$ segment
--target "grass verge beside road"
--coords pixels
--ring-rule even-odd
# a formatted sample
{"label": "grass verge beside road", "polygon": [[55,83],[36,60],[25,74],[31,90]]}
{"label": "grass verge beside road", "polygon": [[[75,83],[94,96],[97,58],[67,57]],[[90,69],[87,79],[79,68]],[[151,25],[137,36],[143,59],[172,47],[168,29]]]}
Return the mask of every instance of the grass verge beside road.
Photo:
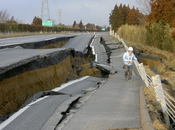
{"label": "grass verge beside road", "polygon": [[[175,60],[172,58],[175,57],[175,54],[171,53],[172,52],[163,51],[157,48],[151,47],[150,46],[136,43],[123,39],[129,48],[129,46],[131,46],[133,47],[136,53],[143,53],[149,56],[155,56],[160,58],[160,61],[158,62],[148,58],[149,59],[142,60],[145,67],[146,72],[149,76],[160,75],[161,79],[165,79],[168,80],[169,85],[162,83],[164,90],[170,94],[170,95],[174,95],[175,93],[174,84],[175,71],[174,73],[175,67]],[[161,107],[159,103],[157,102],[155,98],[150,91],[148,87],[144,87],[144,92],[147,106],[153,125],[154,129],[159,130],[169,130],[163,121],[161,112]],[[152,62],[157,62],[156,66],[151,66],[152,64]]]}

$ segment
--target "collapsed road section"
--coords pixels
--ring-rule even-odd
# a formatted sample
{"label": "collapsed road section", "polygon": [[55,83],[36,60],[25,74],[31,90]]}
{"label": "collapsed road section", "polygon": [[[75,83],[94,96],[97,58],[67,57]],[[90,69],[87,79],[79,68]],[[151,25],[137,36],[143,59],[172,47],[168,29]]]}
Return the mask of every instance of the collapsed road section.
{"label": "collapsed road section", "polygon": [[[46,35],[42,35],[28,36],[20,37],[10,38],[0,39],[0,49],[9,48],[9,47],[13,48],[17,46],[19,46],[26,49],[34,49],[50,47],[55,46],[55,43],[58,47],[58,43],[66,42],[80,34],[76,33],[71,33],[73,34],[58,34]],[[60,45],[59,47],[61,47]]]}
{"label": "collapsed road section", "polygon": [[[60,86],[60,84],[71,80],[76,79],[85,75],[93,76],[97,76],[97,77],[101,75],[99,70],[94,67],[91,62],[93,57],[90,53],[90,48],[88,47],[91,41],[92,41],[93,35],[81,35],[78,39],[83,37],[87,39],[82,43],[77,43],[74,48],[69,48],[69,44],[63,48],[55,49],[31,49],[13,48],[9,48],[0,50],[0,61],[4,61],[0,63],[0,92],[1,90],[0,99],[0,114],[3,121],[4,116],[8,116],[16,110],[30,97],[34,94],[38,92],[43,91],[50,90],[56,87]],[[81,47],[82,51],[75,51],[75,49],[79,44],[83,44],[87,46]],[[85,50],[88,53],[84,53]]]}
{"label": "collapsed road section", "polygon": [[[21,129],[29,130],[33,129],[34,130],[54,130],[58,123],[65,119],[65,117],[69,116],[68,112],[74,103],[75,102],[82,98],[84,93],[88,93],[87,91],[91,90],[95,90],[99,86],[99,82],[103,79],[92,77],[87,76],[76,80],[68,82],[68,83],[61,85],[62,86],[51,90],[52,92],[59,93],[66,93],[64,94],[59,94],[51,96],[45,96],[31,103],[30,103],[11,116],[8,120],[4,121],[0,126],[0,129],[5,130],[12,130],[10,129],[17,130],[23,130]],[[78,105],[81,106],[81,104]]]}
{"label": "collapsed road section", "polygon": [[94,36],[95,35],[88,35],[82,34],[72,39],[63,46],[63,47],[55,49],[34,49],[12,48],[8,48],[0,50],[0,56],[1,54],[0,60],[4,62],[0,62],[0,92],[1,90],[0,99],[0,122],[4,121],[16,111],[18,111],[21,106],[23,107],[25,106],[24,102],[26,101],[26,105],[28,104],[27,101],[31,100],[32,101],[38,98],[49,95],[64,95],[71,96],[71,94],[53,92],[47,91],[60,86],[63,83],[65,83],[71,80],[77,79],[84,76],[93,76],[101,78],[106,72],[103,72],[95,67],[94,63],[94,56],[92,55],[92,51],[90,47],[90,44]]}
{"label": "collapsed road section", "polygon": [[[83,99],[83,95],[95,91],[99,87],[100,83],[105,75],[115,71],[114,69],[102,64],[94,63],[94,56],[90,47],[90,43],[92,42],[94,35],[86,35],[82,34],[72,39],[60,48],[56,49],[33,49],[13,48],[9,48],[0,50],[0,55],[3,55],[0,60],[3,60],[4,62],[0,64],[0,90],[2,93],[0,96],[0,112],[2,124],[0,124],[0,129],[6,130],[11,129],[17,130],[22,129],[30,130],[32,125],[32,129],[52,129],[47,127],[50,126],[54,128],[59,123],[61,123],[65,118],[69,117],[70,111],[75,102],[79,102],[79,99]],[[101,46],[99,41],[94,44]],[[20,126],[19,122],[23,122]],[[67,82],[67,84],[61,84]]]}

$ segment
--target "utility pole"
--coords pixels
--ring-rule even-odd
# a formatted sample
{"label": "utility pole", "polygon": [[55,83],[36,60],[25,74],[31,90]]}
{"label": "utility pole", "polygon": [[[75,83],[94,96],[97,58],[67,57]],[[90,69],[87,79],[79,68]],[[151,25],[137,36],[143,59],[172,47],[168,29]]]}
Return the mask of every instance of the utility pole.
{"label": "utility pole", "polygon": [[59,8],[59,24],[63,23],[62,22],[62,19],[61,8]]}
{"label": "utility pole", "polygon": [[100,27],[101,20],[100,16],[99,19],[99,25]]}
{"label": "utility pole", "polygon": [[49,9],[48,0],[42,0],[41,11],[41,19],[44,20],[50,20],[50,16]]}

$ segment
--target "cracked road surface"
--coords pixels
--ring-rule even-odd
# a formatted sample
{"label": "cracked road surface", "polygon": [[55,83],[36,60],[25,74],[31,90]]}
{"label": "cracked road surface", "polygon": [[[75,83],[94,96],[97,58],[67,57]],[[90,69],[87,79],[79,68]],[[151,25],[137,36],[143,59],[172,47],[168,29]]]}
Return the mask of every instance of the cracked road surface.
{"label": "cracked road surface", "polygon": [[[81,96],[80,94],[84,94],[84,90],[90,87],[92,87],[96,88],[98,84],[102,79],[100,78],[90,77],[86,76],[88,77],[83,77],[83,78],[68,82],[67,84],[63,84],[61,87],[51,90],[53,91],[71,94],[73,96],[71,97],[68,95],[60,95],[46,96],[37,100],[36,101],[29,104],[23,108],[21,109],[11,117],[0,125],[0,129],[3,130],[40,130],[53,114],[58,107],[59,109],[60,104],[62,104],[62,107],[66,109],[64,109],[60,110],[60,112],[59,116],[56,121],[55,124],[50,124],[49,128],[57,125],[57,124],[62,117],[61,112],[64,112],[69,107],[69,103],[73,102],[75,100]],[[67,99],[71,98],[71,101],[67,104],[66,102],[64,105],[64,101],[69,100]],[[79,95],[78,97],[75,95]]]}

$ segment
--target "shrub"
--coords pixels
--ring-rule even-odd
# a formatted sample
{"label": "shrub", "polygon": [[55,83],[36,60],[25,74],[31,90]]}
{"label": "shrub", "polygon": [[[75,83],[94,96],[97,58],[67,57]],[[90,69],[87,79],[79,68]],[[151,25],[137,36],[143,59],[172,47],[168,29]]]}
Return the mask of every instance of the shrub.
{"label": "shrub", "polygon": [[0,23],[0,32],[4,33],[5,29],[5,27],[4,23]]}
{"label": "shrub", "polygon": [[18,32],[19,31],[18,28],[18,24],[14,23],[12,23],[11,25],[10,23],[11,29],[11,31],[14,32]]}
{"label": "shrub", "polygon": [[133,41],[139,43],[143,43],[144,45],[145,41],[146,30],[145,28],[141,26],[138,26],[130,25],[127,24],[122,26],[118,29],[117,34],[121,37],[130,41]]}
{"label": "shrub", "polygon": [[146,45],[157,47],[157,48],[171,52],[175,52],[175,29],[173,29],[168,25],[170,24],[163,25],[165,24],[159,23],[151,23],[153,24],[147,23],[146,26],[146,28],[142,26],[127,25],[127,24],[122,26],[118,29],[117,34],[121,36],[120,37],[125,39],[129,41],[136,42],[134,43],[148,44]]}
{"label": "shrub", "polygon": [[148,23],[146,27],[148,31],[147,32],[146,39],[146,43],[149,45],[151,45],[163,50],[166,50],[172,52],[174,51],[173,46],[173,39],[171,39],[171,30],[172,30],[169,25],[170,24],[163,25],[165,24],[159,23],[151,23],[153,24]]}

